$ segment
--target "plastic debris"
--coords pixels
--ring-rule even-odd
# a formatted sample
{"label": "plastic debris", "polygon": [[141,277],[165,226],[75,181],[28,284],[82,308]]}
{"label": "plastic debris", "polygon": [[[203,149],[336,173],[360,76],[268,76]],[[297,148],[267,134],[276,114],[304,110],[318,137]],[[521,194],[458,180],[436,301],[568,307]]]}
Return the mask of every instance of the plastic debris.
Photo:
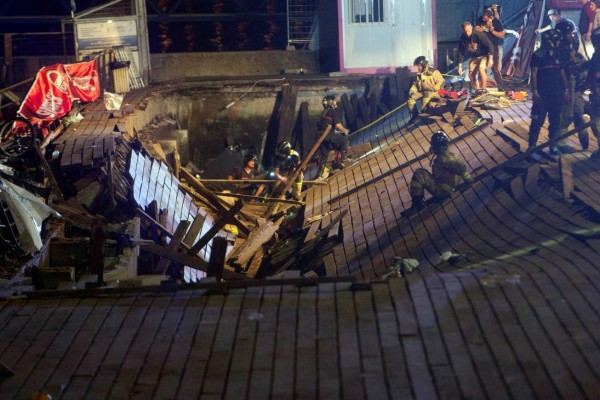
{"label": "plastic debris", "polygon": [[398,257],[394,257],[395,262],[389,270],[389,272],[383,275],[382,278],[383,279],[403,277],[417,269],[419,264],[419,260],[407,258]]}

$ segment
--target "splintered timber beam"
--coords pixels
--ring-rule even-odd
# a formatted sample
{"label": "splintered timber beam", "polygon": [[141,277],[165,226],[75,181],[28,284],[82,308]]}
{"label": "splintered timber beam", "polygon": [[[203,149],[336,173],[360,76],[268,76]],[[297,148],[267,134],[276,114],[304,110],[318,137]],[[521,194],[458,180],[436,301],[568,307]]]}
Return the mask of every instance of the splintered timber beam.
{"label": "splintered timber beam", "polygon": [[219,281],[222,279],[225,266],[225,261],[227,249],[227,240],[222,237],[215,237],[213,241],[209,263],[208,267],[207,276],[211,277],[214,276]]}
{"label": "splintered timber beam", "polygon": [[247,195],[234,193],[224,192],[214,192],[216,195],[226,197],[231,197],[252,200],[259,200],[269,202],[276,202],[292,204],[303,205],[305,204],[305,202],[296,200],[292,200],[277,198],[266,197]]}
{"label": "splintered timber beam", "polygon": [[[300,172],[304,170],[310,161],[325,139],[332,128],[331,126],[328,126],[321,135],[315,143],[310,151],[304,158],[301,164],[295,171],[290,178],[284,187],[280,198],[285,198],[285,195],[299,177]],[[276,212],[278,207],[278,203],[273,202],[270,206],[265,215],[266,218],[268,218]]]}
{"label": "splintered timber beam", "polygon": [[[200,271],[207,272],[209,271],[209,264],[199,257],[175,251],[169,250],[164,246],[153,244],[140,243],[140,249],[147,252],[170,260]],[[247,277],[236,272],[226,269],[222,270],[222,278],[226,280],[245,280]]]}
{"label": "splintered timber beam", "polygon": [[[228,211],[227,207],[223,204],[221,199],[208,189],[194,176],[187,169],[182,167],[180,170],[180,177],[186,180],[191,187],[198,192],[198,194],[207,199],[219,214],[223,215],[228,213],[231,209]],[[237,226],[240,232],[247,236],[250,232],[248,228],[241,222],[235,218],[231,218],[230,223]],[[241,208],[236,211],[240,211]]]}
{"label": "splintered timber beam", "polygon": [[233,219],[235,221],[235,214],[240,211],[243,206],[243,202],[238,201],[230,210],[219,218],[213,225],[192,247],[188,252],[190,255],[198,253],[202,248],[206,246],[215,235],[227,224],[231,224]]}
{"label": "splintered timber beam", "polygon": [[[276,181],[272,179],[271,180],[265,179],[251,179],[245,180],[239,179],[241,180],[217,179],[198,179],[199,182],[204,183],[224,183],[239,184],[260,183],[264,183],[266,184],[271,183],[275,183]],[[303,181],[303,184],[312,185],[316,185],[325,186],[329,183],[321,181],[316,181],[310,180],[312,181]]]}
{"label": "splintered timber beam", "polygon": [[[177,251],[183,240],[188,228],[191,224],[189,220],[181,220],[171,240],[167,246],[167,249],[171,251]],[[157,269],[165,274],[172,261],[167,258],[161,258],[158,264]]]}

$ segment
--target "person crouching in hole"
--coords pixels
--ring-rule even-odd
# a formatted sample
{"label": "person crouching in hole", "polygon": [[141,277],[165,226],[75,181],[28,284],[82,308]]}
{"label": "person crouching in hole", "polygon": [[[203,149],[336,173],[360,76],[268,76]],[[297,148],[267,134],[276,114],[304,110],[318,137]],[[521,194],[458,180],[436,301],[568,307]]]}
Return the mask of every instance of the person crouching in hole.
{"label": "person crouching in hole", "polygon": [[[226,178],[229,180],[252,180],[262,178],[258,176],[257,161],[257,156],[251,153],[247,153],[244,157],[242,165],[233,169]],[[247,184],[242,184],[236,185],[235,193],[246,195],[261,196],[265,188],[265,184],[259,184],[249,183]],[[254,202],[253,198],[250,202]]]}

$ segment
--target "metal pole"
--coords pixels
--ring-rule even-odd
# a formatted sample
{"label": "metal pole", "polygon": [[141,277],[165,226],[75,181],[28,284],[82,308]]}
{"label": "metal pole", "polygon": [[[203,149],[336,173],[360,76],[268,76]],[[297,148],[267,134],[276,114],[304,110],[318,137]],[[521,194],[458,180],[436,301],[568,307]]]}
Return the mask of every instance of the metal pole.
{"label": "metal pole", "polygon": [[149,52],[149,46],[147,22],[146,0],[135,0],[138,34],[138,52],[140,64],[139,66],[139,70],[145,85],[149,85],[151,78],[151,68]]}

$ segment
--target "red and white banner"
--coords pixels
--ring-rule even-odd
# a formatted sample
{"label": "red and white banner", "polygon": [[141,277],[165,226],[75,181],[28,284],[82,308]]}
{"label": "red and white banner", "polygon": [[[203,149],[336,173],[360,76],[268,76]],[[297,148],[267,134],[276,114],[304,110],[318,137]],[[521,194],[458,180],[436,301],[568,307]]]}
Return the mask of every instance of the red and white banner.
{"label": "red and white banner", "polygon": [[51,66],[45,67],[38,72],[35,80],[19,110],[19,114],[28,119],[33,123],[46,122],[51,122],[65,115],[70,111],[72,103],[72,95],[68,77],[63,64],[56,64]]}
{"label": "red and white banner", "polygon": [[99,79],[97,65],[97,60],[94,59],[90,61],[65,65],[66,71],[70,79],[72,93],[74,97],[84,103],[95,101],[99,98],[100,94]]}

